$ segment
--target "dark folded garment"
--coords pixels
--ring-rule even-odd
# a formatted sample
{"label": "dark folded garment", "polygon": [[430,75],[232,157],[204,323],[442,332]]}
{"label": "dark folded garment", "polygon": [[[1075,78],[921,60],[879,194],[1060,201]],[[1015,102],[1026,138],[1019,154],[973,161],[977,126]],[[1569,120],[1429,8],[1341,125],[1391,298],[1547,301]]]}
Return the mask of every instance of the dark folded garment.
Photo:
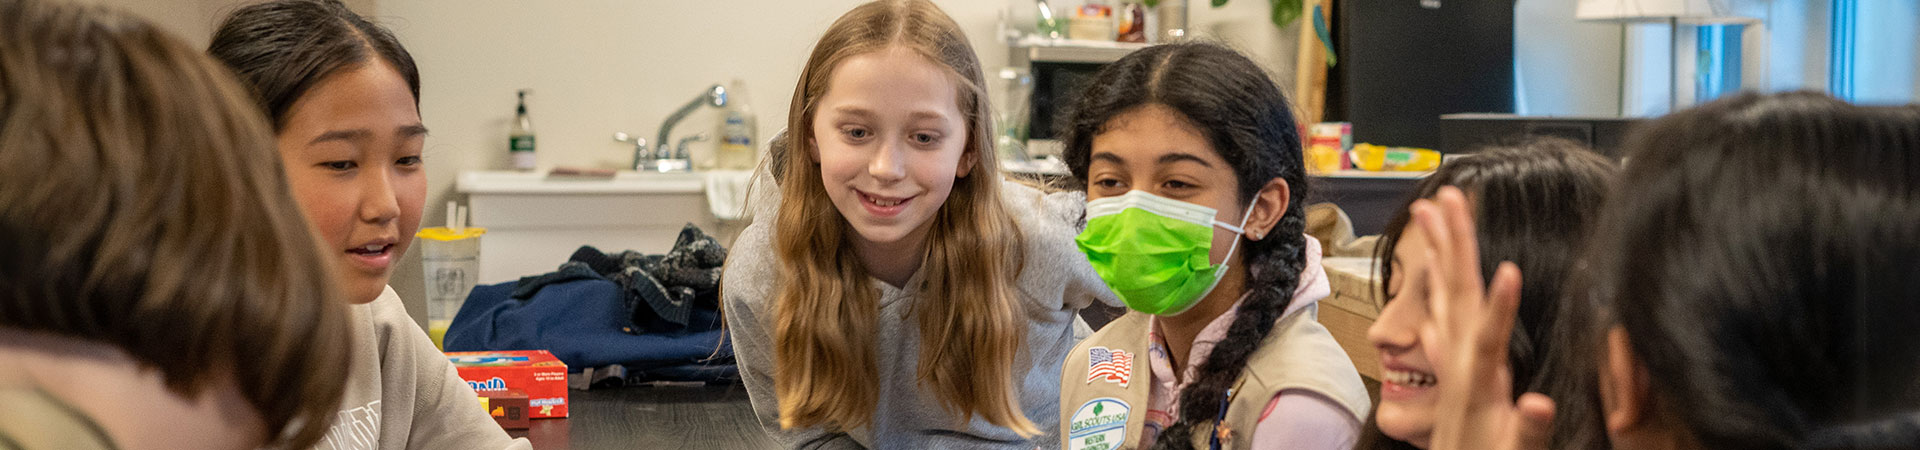
{"label": "dark folded garment", "polygon": [[[730,342],[719,329],[634,334],[625,313],[624,289],[608,280],[591,278],[545,284],[524,301],[512,299],[518,282],[476,286],[450,326],[444,341],[446,351],[472,351],[546,349],[573,368],[595,367],[616,364],[655,368],[730,361],[732,357]],[[717,315],[705,315],[694,319],[718,322]]]}
{"label": "dark folded garment", "polygon": [[[673,248],[665,255],[648,255],[633,251],[608,254],[590,246],[581,246],[570,258],[570,264],[579,263],[599,276],[618,284],[626,290],[626,302],[635,332],[651,332],[708,329],[693,319],[695,310],[703,308],[717,311],[720,268],[726,257],[726,250],[713,238],[691,224],[687,224],[680,233]],[[570,269],[563,265],[562,271],[542,276],[563,280],[577,279],[561,275]]]}
{"label": "dark folded garment", "polygon": [[475,287],[450,326],[444,339],[446,351],[547,349],[573,369],[619,365],[632,372],[625,378],[629,381],[722,381],[736,378],[730,345],[723,332],[717,297],[719,273],[727,252],[715,239],[689,224],[682,230],[673,249],[665,254],[648,255],[632,251],[608,254],[587,245],[580,248],[554,272],[522,278],[515,282]]}

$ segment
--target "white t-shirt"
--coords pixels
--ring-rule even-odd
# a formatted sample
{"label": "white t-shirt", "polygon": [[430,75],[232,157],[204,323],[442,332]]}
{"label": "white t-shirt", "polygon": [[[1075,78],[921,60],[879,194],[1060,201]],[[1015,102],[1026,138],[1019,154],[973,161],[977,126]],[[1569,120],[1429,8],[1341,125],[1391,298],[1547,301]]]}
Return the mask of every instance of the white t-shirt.
{"label": "white t-shirt", "polygon": [[374,302],[350,307],[350,319],[353,336],[352,360],[345,395],[334,422],[315,450],[532,449],[526,439],[513,439],[480,407],[474,390],[459,378],[454,367],[406,312],[400,298],[389,285]]}

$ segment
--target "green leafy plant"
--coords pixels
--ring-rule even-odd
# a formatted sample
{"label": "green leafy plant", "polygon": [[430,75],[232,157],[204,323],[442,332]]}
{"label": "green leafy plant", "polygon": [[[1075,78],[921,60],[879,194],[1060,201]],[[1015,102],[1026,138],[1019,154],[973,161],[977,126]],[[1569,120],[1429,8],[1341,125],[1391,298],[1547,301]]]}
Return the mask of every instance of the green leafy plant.
{"label": "green leafy plant", "polygon": [[[1275,26],[1284,28],[1300,18],[1303,7],[1303,0],[1268,0],[1272,8],[1270,19]],[[1229,0],[1211,0],[1211,5],[1216,8],[1226,5]],[[1157,7],[1159,0],[1144,0],[1144,4],[1149,7]]]}

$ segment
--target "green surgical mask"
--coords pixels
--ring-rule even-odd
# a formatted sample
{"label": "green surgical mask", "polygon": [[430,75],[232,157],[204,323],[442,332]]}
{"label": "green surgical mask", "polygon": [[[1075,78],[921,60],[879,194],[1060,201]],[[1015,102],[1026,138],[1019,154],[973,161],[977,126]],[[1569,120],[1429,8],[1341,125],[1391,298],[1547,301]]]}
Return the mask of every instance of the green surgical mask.
{"label": "green surgical mask", "polygon": [[[1212,291],[1225,271],[1239,241],[1252,204],[1238,226],[1214,220],[1216,209],[1157,196],[1144,191],[1134,190],[1120,196],[1092,200],[1087,203],[1088,224],[1075,241],[1097,273],[1130,309],[1150,314],[1172,316],[1185,312]],[[1210,260],[1214,225],[1232,231],[1236,235],[1224,261],[1216,266]]]}

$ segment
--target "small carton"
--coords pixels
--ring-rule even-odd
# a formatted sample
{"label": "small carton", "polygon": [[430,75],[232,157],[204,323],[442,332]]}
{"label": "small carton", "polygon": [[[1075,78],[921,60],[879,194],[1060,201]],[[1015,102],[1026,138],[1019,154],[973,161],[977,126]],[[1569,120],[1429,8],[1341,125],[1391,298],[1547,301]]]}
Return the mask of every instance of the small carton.
{"label": "small carton", "polygon": [[1337,171],[1353,169],[1352,161],[1347,157],[1347,151],[1353,149],[1351,123],[1339,122],[1323,122],[1312,125],[1309,129],[1303,154],[1306,169],[1312,174],[1330,174]]}
{"label": "small carton", "polygon": [[502,428],[510,430],[530,428],[530,418],[528,414],[529,396],[521,389],[507,389],[505,390],[495,390],[477,391],[478,397],[483,408]]}
{"label": "small carton", "polygon": [[515,351],[451,352],[446,354],[456,368],[459,375],[477,392],[484,396],[489,391],[516,389],[524,391],[528,399],[531,419],[567,417],[567,370],[565,364],[544,350]]}

